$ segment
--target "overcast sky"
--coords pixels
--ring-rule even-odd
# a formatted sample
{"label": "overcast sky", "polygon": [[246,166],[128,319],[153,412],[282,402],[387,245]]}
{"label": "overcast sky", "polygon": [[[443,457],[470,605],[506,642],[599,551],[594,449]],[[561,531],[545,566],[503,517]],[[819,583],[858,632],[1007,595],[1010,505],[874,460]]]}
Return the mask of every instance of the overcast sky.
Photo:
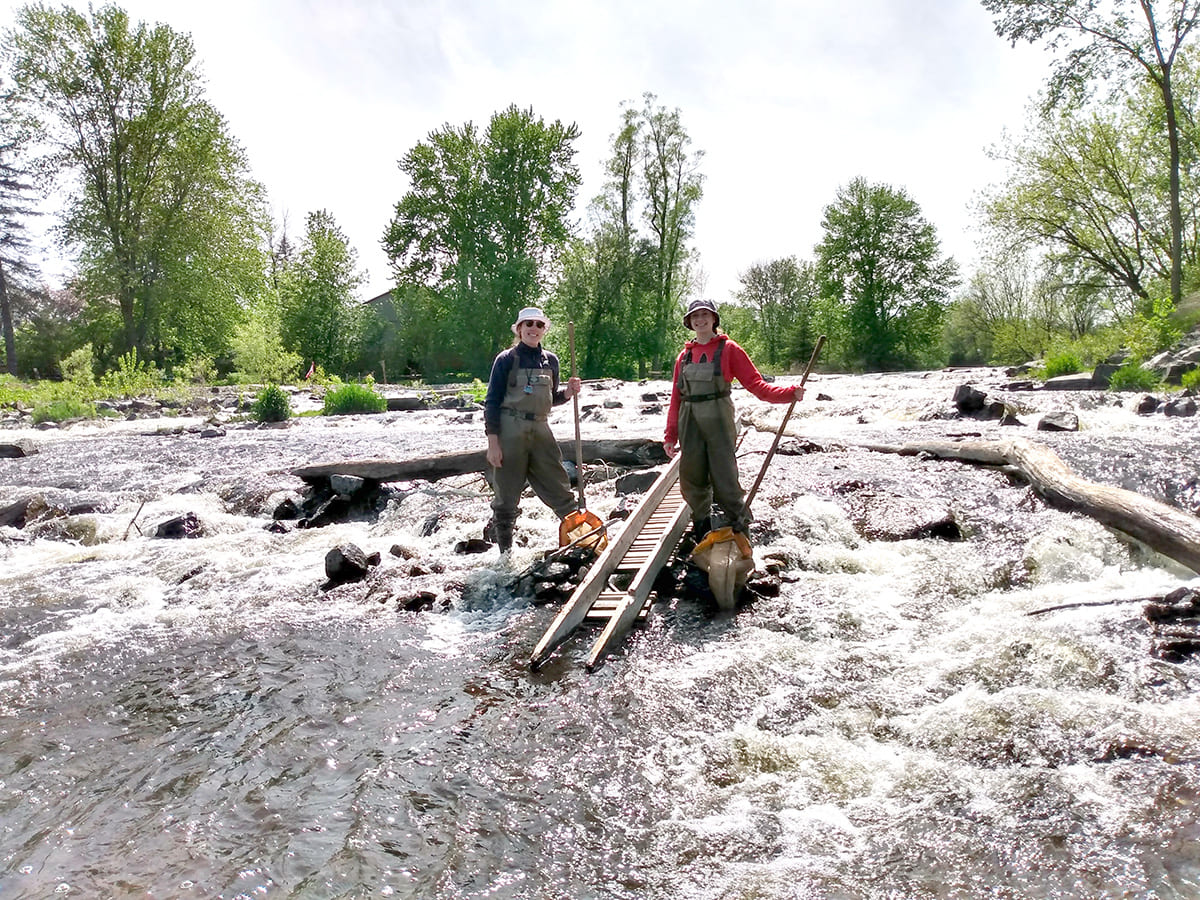
{"label": "overcast sky", "polygon": [[[977,0],[741,0],[256,0],[129,0],[122,5],[133,18],[163,23],[192,36],[211,99],[248,153],[254,176],[266,186],[278,221],[286,213],[291,236],[301,236],[307,212],[327,208],[345,232],[369,277],[361,293],[368,298],[389,288],[389,267],[379,241],[407,184],[396,162],[433,130],[470,121],[484,127],[493,113],[514,103],[549,121],[575,122],[581,130],[576,159],[583,174],[577,219],[601,187],[600,171],[626,100],[638,104],[647,90],[666,108],[678,108],[694,149],[703,151],[704,196],[697,210],[695,242],[707,280],[705,294],[722,303],[738,288],[738,274],[754,263],[792,254],[811,260],[824,209],[855,176],[905,189],[936,228],[944,250],[969,269],[977,255],[971,201],[1004,173],[984,152],[1007,131],[1022,131],[1026,110],[1047,72],[1048,57],[1041,48],[1013,47],[994,35],[990,19]],[[18,2],[0,0],[0,25],[10,28]]]}

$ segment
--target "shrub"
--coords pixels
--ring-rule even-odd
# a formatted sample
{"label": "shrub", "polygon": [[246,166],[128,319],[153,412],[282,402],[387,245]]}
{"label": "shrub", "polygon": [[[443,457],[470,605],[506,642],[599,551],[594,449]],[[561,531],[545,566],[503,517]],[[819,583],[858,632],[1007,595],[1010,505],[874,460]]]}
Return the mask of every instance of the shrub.
{"label": "shrub", "polygon": [[176,382],[185,385],[204,385],[214,383],[217,378],[217,366],[211,357],[201,355],[189,359],[175,369],[174,374]]}
{"label": "shrub", "polygon": [[284,349],[278,331],[278,326],[265,312],[251,316],[237,328],[232,339],[232,353],[237,379],[246,382],[260,382],[276,383],[294,381],[302,370],[300,356]]}
{"label": "shrub", "polygon": [[1121,328],[1124,344],[1130,348],[1134,355],[1146,359],[1174,344],[1182,335],[1181,328],[1170,319],[1174,307],[1169,299],[1156,299],[1149,304],[1149,308],[1141,310],[1124,323]]}
{"label": "shrub", "polygon": [[279,422],[287,420],[291,415],[290,401],[286,392],[276,385],[269,385],[258,393],[252,408],[252,415],[255,420],[261,422]]}
{"label": "shrub", "polygon": [[1081,371],[1083,367],[1077,355],[1072,352],[1066,351],[1048,357],[1045,364],[1045,375],[1047,379],[1063,375],[1075,374]]}
{"label": "shrub", "polygon": [[1150,391],[1156,389],[1159,385],[1159,378],[1154,372],[1143,367],[1137,358],[1130,358],[1114,372],[1110,380],[1109,391]]}
{"label": "shrub", "polygon": [[89,418],[96,418],[98,414],[95,405],[89,402],[76,399],[62,399],[55,400],[35,408],[31,416],[35,424],[46,422],[62,422],[70,419]]}
{"label": "shrub", "polygon": [[470,385],[460,392],[458,396],[471,400],[482,405],[486,397],[488,385],[475,378]]}
{"label": "shrub", "polygon": [[1195,390],[1200,389],[1200,368],[1185,372],[1181,378],[1181,385],[1184,390]]}
{"label": "shrub", "polygon": [[133,348],[118,358],[117,368],[101,375],[100,386],[111,395],[132,397],[151,393],[156,389],[163,386],[163,379],[161,373],[146,361],[138,359],[137,349]]}
{"label": "shrub", "polygon": [[326,393],[324,400],[323,415],[344,415],[360,413],[374,413],[386,411],[388,401],[367,386],[356,384],[344,384]]}
{"label": "shrub", "polygon": [[80,387],[91,387],[96,383],[93,368],[93,349],[90,342],[78,348],[62,360],[60,364],[60,370],[64,380]]}

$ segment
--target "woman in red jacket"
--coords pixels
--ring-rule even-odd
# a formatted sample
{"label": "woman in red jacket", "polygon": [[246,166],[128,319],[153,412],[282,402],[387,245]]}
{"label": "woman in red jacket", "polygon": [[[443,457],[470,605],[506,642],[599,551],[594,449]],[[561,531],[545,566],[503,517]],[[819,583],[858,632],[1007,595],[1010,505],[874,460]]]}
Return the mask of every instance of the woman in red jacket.
{"label": "woman in red jacket", "polygon": [[746,535],[751,516],[745,505],[735,453],[736,431],[730,386],[734,377],[757,398],[774,403],[786,403],[803,398],[805,388],[768,384],[743,349],[726,335],[716,332],[721,320],[714,302],[703,299],[690,302],[682,323],[697,335],[686,343],[674,366],[673,387],[663,446],[669,458],[681,453],[679,479],[682,496],[692,511],[694,536],[700,540],[711,528],[711,512],[714,501],[735,531]]}

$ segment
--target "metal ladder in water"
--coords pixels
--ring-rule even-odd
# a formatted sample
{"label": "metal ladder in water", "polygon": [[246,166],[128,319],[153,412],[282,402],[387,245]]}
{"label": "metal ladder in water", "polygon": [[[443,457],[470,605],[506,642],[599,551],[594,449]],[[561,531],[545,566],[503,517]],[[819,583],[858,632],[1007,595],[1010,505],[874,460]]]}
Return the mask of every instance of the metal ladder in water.
{"label": "metal ladder in water", "polygon": [[[535,670],[548,660],[554,651],[586,620],[601,621],[603,626],[586,660],[587,670],[592,670],[613,645],[637,620],[646,616],[650,594],[656,577],[670,557],[690,522],[690,510],[680,494],[678,476],[680,459],[677,455],[646,493],[617,536],[612,539],[563,607],[532,653],[530,665]],[[626,589],[613,588],[610,583],[614,576],[633,576]]]}

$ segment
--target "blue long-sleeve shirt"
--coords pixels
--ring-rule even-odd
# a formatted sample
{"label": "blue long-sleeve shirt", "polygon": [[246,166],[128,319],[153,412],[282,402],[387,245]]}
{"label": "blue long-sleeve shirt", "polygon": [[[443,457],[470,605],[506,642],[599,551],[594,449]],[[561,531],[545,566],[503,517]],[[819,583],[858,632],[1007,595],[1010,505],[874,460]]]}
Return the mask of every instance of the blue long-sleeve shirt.
{"label": "blue long-sleeve shirt", "polygon": [[513,368],[538,369],[549,369],[552,375],[552,404],[556,406],[567,401],[566,391],[559,386],[560,367],[558,357],[540,346],[532,349],[522,341],[497,355],[493,364],[484,403],[485,434],[500,434],[500,410],[508,388],[508,377]]}

